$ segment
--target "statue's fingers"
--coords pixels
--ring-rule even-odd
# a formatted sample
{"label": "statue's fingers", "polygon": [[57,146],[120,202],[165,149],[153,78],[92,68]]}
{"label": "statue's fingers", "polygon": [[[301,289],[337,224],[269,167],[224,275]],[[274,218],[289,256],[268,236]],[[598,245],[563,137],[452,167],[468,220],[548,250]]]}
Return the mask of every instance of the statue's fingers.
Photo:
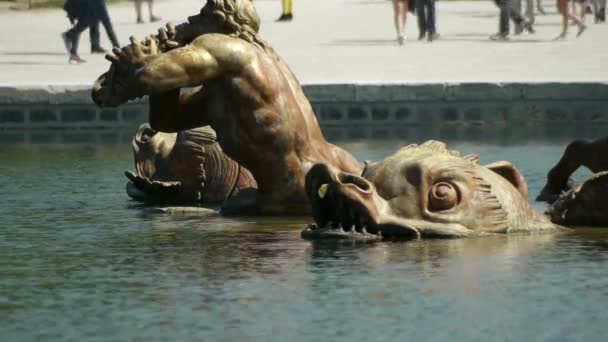
{"label": "statue's fingers", "polygon": [[156,41],[155,40],[151,40],[148,47],[149,47],[149,54],[158,54],[159,52],[158,45]]}
{"label": "statue's fingers", "polygon": [[179,43],[175,41],[171,40],[166,42],[166,46],[170,48],[171,49],[173,49],[179,47]]}
{"label": "statue's fingers", "polygon": [[158,31],[158,36],[160,41],[164,41],[169,39],[168,38],[167,31],[163,28],[159,28]]}
{"label": "statue's fingers", "polygon": [[120,59],[114,55],[112,54],[106,54],[104,58],[112,63],[120,63]]}
{"label": "statue's fingers", "polygon": [[138,38],[134,36],[130,36],[129,39],[131,43],[132,46],[136,46],[141,45],[141,44]]}
{"label": "statue's fingers", "polygon": [[113,53],[117,58],[119,62],[125,61],[128,59],[123,50],[124,49],[118,48],[113,48],[112,51]]}
{"label": "statue's fingers", "polygon": [[132,47],[129,45],[128,45],[122,48],[122,56],[119,55],[119,58],[121,58],[121,60],[125,62],[130,63],[132,62],[132,58],[135,54],[133,47]]}
{"label": "statue's fingers", "polygon": [[176,29],[174,24],[170,22],[169,21],[166,25],[166,29],[170,37],[174,37],[176,33]]}

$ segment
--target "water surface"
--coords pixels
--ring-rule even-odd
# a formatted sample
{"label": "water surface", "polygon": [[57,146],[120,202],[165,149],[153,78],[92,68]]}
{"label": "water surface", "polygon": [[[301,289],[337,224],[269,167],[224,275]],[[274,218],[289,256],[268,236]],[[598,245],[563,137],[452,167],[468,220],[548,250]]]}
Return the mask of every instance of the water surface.
{"label": "water surface", "polygon": [[[595,229],[563,234],[519,235],[464,239],[377,243],[372,245],[317,243],[301,240],[298,233],[310,218],[220,218],[174,217],[150,214],[125,196],[123,171],[132,167],[132,156],[128,145],[85,146],[0,145],[0,341],[164,340],[241,341],[257,340],[296,341],[404,340],[529,341],[606,340],[608,315],[608,230]],[[528,179],[531,197],[539,192],[549,167],[558,159],[568,138],[549,142],[527,141],[492,143],[457,141],[449,146],[464,153],[479,153],[483,163],[504,159],[514,162]],[[404,141],[356,142],[339,142],[361,159],[379,160],[408,142]]]}

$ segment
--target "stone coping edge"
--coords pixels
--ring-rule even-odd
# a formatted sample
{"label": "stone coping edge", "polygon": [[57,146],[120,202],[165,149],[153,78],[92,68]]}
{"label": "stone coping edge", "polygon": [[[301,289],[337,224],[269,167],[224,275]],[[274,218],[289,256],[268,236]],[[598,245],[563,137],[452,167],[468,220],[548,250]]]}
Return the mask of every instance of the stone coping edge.
{"label": "stone coping edge", "polygon": [[[368,102],[437,101],[514,101],[537,100],[555,100],[570,101],[593,100],[608,101],[608,82],[534,82],[492,83],[474,82],[416,83],[392,83],[354,82],[352,83],[327,83],[303,84],[304,90],[310,101],[316,103],[339,102]],[[20,85],[0,85],[0,105],[29,104],[92,104],[90,93],[91,86],[80,84]],[[148,102],[142,98],[143,103]]]}

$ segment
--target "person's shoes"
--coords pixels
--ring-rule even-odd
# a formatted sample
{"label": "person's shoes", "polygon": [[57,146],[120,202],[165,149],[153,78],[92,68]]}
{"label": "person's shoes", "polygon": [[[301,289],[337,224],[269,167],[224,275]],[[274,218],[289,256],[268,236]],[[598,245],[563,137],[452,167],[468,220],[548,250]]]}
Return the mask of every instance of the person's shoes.
{"label": "person's shoes", "polygon": [[136,23],[139,24],[143,24],[144,22],[142,18],[137,18]]}
{"label": "person's shoes", "polygon": [[405,35],[401,34],[399,36],[398,34],[397,41],[399,45],[403,45],[405,41]]}
{"label": "person's shoes", "polygon": [[600,15],[599,11],[598,13],[595,13],[594,18],[594,24],[598,24],[601,23]]}
{"label": "person's shoes", "polygon": [[279,22],[286,21],[291,21],[293,19],[293,15],[291,14],[283,14],[275,21]]}
{"label": "person's shoes", "polygon": [[490,36],[490,40],[497,41],[508,41],[509,39],[508,34],[506,33],[500,33],[500,32]]}
{"label": "person's shoes", "polygon": [[68,36],[68,34],[66,33],[62,33],[61,36],[65,47],[68,53],[70,53],[72,46],[72,42]]}
{"label": "person's shoes", "polygon": [[107,52],[107,50],[106,50],[101,47],[97,46],[98,47],[92,47],[91,49],[91,53],[96,54],[106,54]]}
{"label": "person's shoes", "polygon": [[593,12],[591,6],[586,6],[585,11],[586,14],[592,14]]}
{"label": "person's shoes", "polygon": [[426,36],[426,32],[420,32],[418,38],[418,40],[424,40]]}
{"label": "person's shoes", "polygon": [[601,22],[605,22],[606,20],[606,8],[601,8],[599,11],[600,17],[599,15],[600,19]]}
{"label": "person's shoes", "polygon": [[514,35],[521,35],[523,33],[524,29],[524,24],[516,24],[514,31]]}
{"label": "person's shoes", "polygon": [[556,40],[562,40],[566,38],[567,34],[566,32],[562,32],[561,34],[554,39],[554,40],[558,41]]}
{"label": "person's shoes", "polygon": [[434,33],[430,33],[427,38],[428,41],[431,42],[439,39],[440,36],[439,33],[435,32]]}
{"label": "person's shoes", "polygon": [[535,33],[535,31],[532,24],[529,22],[527,22],[523,24],[523,27],[528,33],[533,34]]}
{"label": "person's shoes", "polygon": [[150,18],[150,22],[157,22],[161,20],[162,18],[157,16],[151,15]]}
{"label": "person's shoes", "polygon": [[587,26],[583,24],[579,26],[579,29],[577,33],[576,37],[580,37],[582,34],[587,28]]}
{"label": "person's shoes", "polygon": [[82,59],[79,55],[74,53],[75,54],[70,54],[68,63],[69,62],[71,64],[81,64],[86,62],[86,60]]}

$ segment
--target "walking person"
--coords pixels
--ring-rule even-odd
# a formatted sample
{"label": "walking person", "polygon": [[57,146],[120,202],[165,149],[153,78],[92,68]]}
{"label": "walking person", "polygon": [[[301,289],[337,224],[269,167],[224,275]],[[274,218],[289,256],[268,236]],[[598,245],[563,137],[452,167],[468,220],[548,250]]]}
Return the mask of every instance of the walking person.
{"label": "walking person", "polygon": [[556,39],[564,39],[567,35],[569,20],[572,20],[578,27],[577,37],[579,37],[587,28],[580,18],[576,16],[575,12],[570,12],[568,4],[568,0],[557,0],[557,4],[558,10],[561,15],[562,19],[562,30],[560,34]]}
{"label": "walking person", "polygon": [[[499,7],[500,11],[499,20],[499,32],[489,37],[491,40],[502,41],[508,40],[510,32],[509,20],[511,20],[515,23],[516,27],[529,32],[530,33],[535,33],[532,24],[525,19],[517,8],[513,6],[513,0],[494,0],[495,4]],[[516,29],[516,34],[518,31]]]}
{"label": "walking person", "polygon": [[79,42],[81,33],[92,25],[95,19],[94,11],[89,1],[85,0],[67,0],[64,4],[64,8],[71,23],[73,25],[71,29],[61,34],[65,47],[69,54],[69,63],[76,63],[78,64],[87,62],[79,56],[78,51]]}
{"label": "walking person", "polygon": [[138,24],[144,23],[143,17],[142,14],[142,6],[144,1],[147,3],[149,18],[150,22],[156,22],[161,20],[161,18],[153,14],[153,6],[154,0],[138,0],[134,0],[136,13],[137,20],[136,20]]}
{"label": "walking person", "polygon": [[418,40],[422,40],[426,37],[429,42],[439,39],[439,35],[436,31],[436,19],[435,0],[415,0],[416,12],[418,20],[419,33]]}
{"label": "walking person", "polygon": [[606,5],[607,1],[605,0],[592,0],[593,11],[595,16],[595,23],[601,23],[606,21]]}
{"label": "walking person", "polygon": [[[535,21],[535,13],[534,8],[535,4],[534,0],[515,0],[514,5],[520,13],[524,12],[524,16],[528,19],[528,22],[532,25],[534,25]],[[525,3],[525,10],[522,8]]]}
{"label": "walking person", "polygon": [[542,0],[536,0],[536,6],[538,13],[542,15],[546,15],[546,11],[545,13],[542,3]]}
{"label": "walking person", "polygon": [[118,40],[114,31],[113,27],[108,11],[105,0],[85,0],[89,2],[93,10],[94,17],[94,21],[92,23],[92,34],[95,35],[96,33],[96,37],[91,37],[93,46],[95,45],[99,46],[99,22],[103,25],[107,35],[113,47],[117,48],[120,47]]}
{"label": "walking person", "polygon": [[394,24],[397,35],[397,41],[399,45],[403,45],[405,41],[405,30],[407,18],[408,10],[408,0],[392,0],[393,4]]}
{"label": "walking person", "polygon": [[293,0],[281,0],[282,8],[282,12],[281,16],[275,21],[281,22],[279,21],[291,21],[293,18]]}

